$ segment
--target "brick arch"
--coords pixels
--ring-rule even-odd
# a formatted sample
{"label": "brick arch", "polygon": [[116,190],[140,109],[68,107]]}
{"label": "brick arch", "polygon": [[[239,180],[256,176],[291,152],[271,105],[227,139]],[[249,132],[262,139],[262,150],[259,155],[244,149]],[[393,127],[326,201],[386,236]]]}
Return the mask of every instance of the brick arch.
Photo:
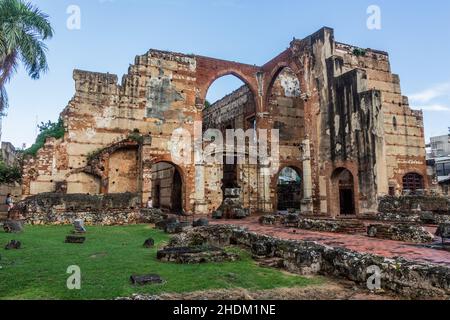
{"label": "brick arch", "polygon": [[301,57],[298,55],[294,56],[292,50],[289,48],[267,63],[263,66],[264,74],[264,112],[267,112],[268,102],[271,89],[278,76],[282,71],[283,69],[288,68],[292,70],[296,75],[300,83],[300,88],[302,93],[308,93],[308,89],[307,84],[304,78],[304,67],[302,63],[299,59]]}
{"label": "brick arch", "polygon": [[255,102],[258,110],[260,110],[261,104],[258,98],[259,94],[257,76],[258,72],[262,72],[260,67],[234,62],[205,57],[196,57],[197,61],[197,79],[196,84],[199,91],[197,95],[196,105],[203,105],[208,91],[213,82],[220,78],[229,75],[237,76],[245,85],[247,85],[254,96]]}
{"label": "brick arch", "polygon": [[270,94],[274,84],[283,70],[288,69],[292,70],[292,71],[297,77],[299,81],[300,85],[300,90],[302,94],[306,93],[306,87],[300,70],[296,64],[291,62],[290,63],[286,62],[279,62],[271,71],[266,80],[268,85],[265,85],[265,91],[264,96],[265,108],[268,108],[269,104]]}

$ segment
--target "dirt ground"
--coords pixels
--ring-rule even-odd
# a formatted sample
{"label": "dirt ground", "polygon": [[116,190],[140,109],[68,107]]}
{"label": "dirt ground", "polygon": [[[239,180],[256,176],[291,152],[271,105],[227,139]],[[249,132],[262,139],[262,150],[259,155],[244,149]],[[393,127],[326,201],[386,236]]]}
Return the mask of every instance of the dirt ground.
{"label": "dirt ground", "polygon": [[151,296],[135,295],[130,299],[135,300],[226,300],[242,300],[246,301],[257,300],[402,300],[404,298],[385,293],[385,292],[374,293],[357,286],[352,282],[332,279],[327,279],[326,283],[322,285],[299,288],[281,288],[268,290],[250,291],[243,289],[226,289],[194,292],[190,293],[170,294],[164,294],[157,296]]}

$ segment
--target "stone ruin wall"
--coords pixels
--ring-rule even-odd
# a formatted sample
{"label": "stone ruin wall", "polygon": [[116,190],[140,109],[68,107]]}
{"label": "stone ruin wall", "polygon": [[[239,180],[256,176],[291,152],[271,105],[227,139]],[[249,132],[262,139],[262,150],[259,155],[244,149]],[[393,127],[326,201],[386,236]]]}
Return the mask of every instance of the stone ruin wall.
{"label": "stone ruin wall", "polygon": [[[298,167],[302,172],[305,186],[302,210],[317,214],[337,216],[338,199],[332,177],[336,168],[347,168],[355,179],[355,197],[358,214],[376,212],[376,196],[387,194],[391,185],[400,193],[403,175],[408,172],[419,172],[426,180],[425,149],[422,114],[410,109],[406,98],[401,95],[399,77],[391,73],[387,54],[368,49],[364,56],[354,55],[354,47],[336,43],[332,29],[324,28],[303,40],[294,40],[288,49],[261,67],[208,58],[152,50],[137,59],[119,86],[117,76],[75,70],[74,75],[76,94],[62,114],[66,130],[65,137],[58,141],[49,138],[36,157],[27,161],[24,166],[24,196],[55,191],[59,182],[67,182],[67,193],[98,193],[138,191],[145,200],[152,194],[151,165],[163,161],[170,161],[169,142],[173,131],[180,127],[194,134],[194,121],[202,121],[202,111],[207,90],[215,79],[228,74],[240,75],[254,96],[257,126],[264,129],[295,125],[299,125],[281,146],[282,165]],[[192,165],[177,166],[183,178],[183,202],[186,212],[212,212],[221,198],[219,168]],[[261,169],[248,172],[244,180],[251,181],[246,200],[260,211],[271,212],[276,204],[274,197],[274,183],[277,175],[264,176]],[[121,155],[109,155],[110,164],[106,164],[108,177],[86,173],[90,155],[126,139],[137,131],[142,137],[142,142],[134,149],[124,149]],[[277,78],[281,71],[290,69],[296,75],[300,91],[292,90],[296,97],[271,97],[271,91],[282,92]],[[125,165],[114,165],[119,158]],[[297,107],[291,108],[292,99]]]}
{"label": "stone ruin wall", "polygon": [[412,110],[409,106],[408,98],[402,95],[399,76],[392,73],[388,53],[372,50],[367,50],[365,55],[357,57],[353,54],[354,46],[336,43],[336,53],[342,60],[342,74],[355,68],[359,68],[365,71],[367,89],[375,89],[381,92],[382,116],[382,121],[378,130],[383,143],[383,148],[376,153],[377,162],[384,165],[377,165],[377,180],[378,194],[389,194],[388,187],[394,187],[397,196],[402,193],[402,179],[405,174],[414,172],[424,176],[426,189],[429,185],[426,169],[426,152],[424,146],[424,135],[423,112]]}
{"label": "stone ruin wall", "polygon": [[[39,150],[37,157],[29,159],[24,166],[24,195],[28,196],[46,192],[54,192],[56,181],[67,181],[67,192],[99,194],[102,188],[98,177],[84,173],[82,169],[88,165],[88,159],[91,154],[125,139],[134,132],[151,137],[151,142],[138,150],[120,150],[111,156],[109,168],[110,178],[105,188],[111,193],[142,191],[144,200],[151,194],[151,169],[148,163],[138,163],[139,156],[154,163],[160,161],[171,160],[168,143],[174,130],[180,127],[192,131],[192,123],[199,114],[195,106],[196,94],[194,86],[195,78],[195,59],[186,56],[152,50],[145,55],[137,57],[135,64],[131,66],[121,85],[117,84],[117,76],[76,70],[74,74],[76,93],[62,114],[66,131],[64,138],[58,141],[51,139],[47,140],[45,147]],[[188,198],[184,199],[189,206],[193,193],[193,167],[188,165],[181,168],[186,176]]]}

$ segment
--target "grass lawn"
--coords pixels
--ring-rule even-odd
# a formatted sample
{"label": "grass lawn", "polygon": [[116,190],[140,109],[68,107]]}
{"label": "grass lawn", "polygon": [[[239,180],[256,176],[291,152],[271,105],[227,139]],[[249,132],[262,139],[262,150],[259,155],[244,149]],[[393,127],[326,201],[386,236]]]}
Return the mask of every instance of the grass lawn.
{"label": "grass lawn", "polygon": [[[254,290],[313,285],[323,283],[321,278],[308,278],[286,274],[278,270],[260,267],[254,263],[248,253],[240,252],[242,260],[236,262],[195,265],[181,265],[159,262],[156,258],[156,251],[163,246],[169,237],[163,233],[153,229],[146,225],[134,225],[119,227],[88,227],[86,244],[64,244],[65,237],[73,228],[69,226],[27,226],[22,234],[14,235],[0,232],[0,299],[110,299],[129,296],[134,293],[157,294],[161,293],[188,292],[211,289],[244,288]],[[141,274],[160,274],[166,281],[165,285],[133,286],[129,280],[131,274]],[[65,272],[70,265],[80,266],[82,277],[81,290],[68,290],[66,286],[67,277],[71,276]],[[22,241],[22,249],[7,251],[3,249],[6,243],[13,239]],[[148,237],[154,238],[157,246],[153,249],[146,249],[141,246]]]}

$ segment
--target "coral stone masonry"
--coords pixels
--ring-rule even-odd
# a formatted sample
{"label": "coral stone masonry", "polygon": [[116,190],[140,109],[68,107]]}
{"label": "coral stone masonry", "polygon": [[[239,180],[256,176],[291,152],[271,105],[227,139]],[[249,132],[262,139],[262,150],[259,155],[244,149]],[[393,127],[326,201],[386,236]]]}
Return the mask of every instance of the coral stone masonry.
{"label": "coral stone masonry", "polygon": [[[273,213],[280,205],[279,173],[288,166],[301,176],[301,187],[294,189],[293,203],[299,204],[301,211],[312,215],[329,217],[360,216],[377,213],[379,197],[426,189],[429,184],[426,170],[423,114],[408,107],[408,98],[402,95],[399,76],[392,73],[388,53],[375,50],[365,50],[335,41],[333,29],[323,28],[303,40],[294,39],[286,50],[263,65],[252,65],[200,56],[153,50],[137,57],[119,83],[117,75],[75,70],[73,76],[75,83],[75,94],[61,114],[65,130],[63,139],[48,139],[37,155],[26,159],[23,168],[23,198],[43,194],[88,194],[92,196],[105,196],[115,194],[135,194],[143,206],[152,197],[153,207],[191,215],[210,214],[222,206],[227,188],[238,190],[239,203],[253,215],[258,212]],[[269,174],[267,165],[260,159],[254,163],[229,165],[178,161],[172,157],[173,147],[185,149],[185,158],[195,158],[196,144],[194,140],[174,146],[173,133],[181,130],[194,136],[197,131],[237,129],[248,130],[270,129],[279,131],[279,158],[274,171]],[[207,91],[215,80],[226,75],[235,75],[245,83],[244,87],[205,108]],[[248,160],[249,154],[246,148],[241,154]]]}

